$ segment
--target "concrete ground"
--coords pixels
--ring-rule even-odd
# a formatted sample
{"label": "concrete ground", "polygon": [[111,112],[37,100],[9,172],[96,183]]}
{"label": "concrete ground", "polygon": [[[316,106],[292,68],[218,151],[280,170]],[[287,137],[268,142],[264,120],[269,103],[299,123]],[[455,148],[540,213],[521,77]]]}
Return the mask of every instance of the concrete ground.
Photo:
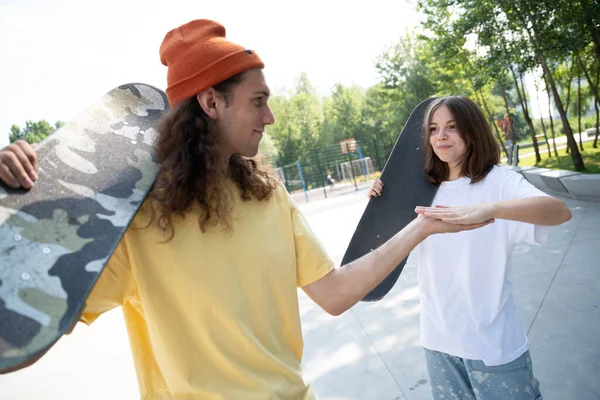
{"label": "concrete ground", "polygon": [[[514,269],[513,278],[515,293],[529,336],[535,372],[546,400],[592,400],[600,397],[600,203],[565,199],[573,212],[573,219],[560,227],[552,228],[547,243],[540,247],[524,245],[518,247],[513,255]],[[419,344],[419,295],[416,277],[416,266],[412,256],[396,286],[384,299],[376,303],[360,303],[340,317],[331,317],[322,311],[299,290],[299,294],[305,342],[304,372],[319,400],[410,400],[429,399],[429,387],[422,350]],[[135,399],[139,397],[127,336],[120,311],[116,310],[103,315],[91,328],[81,325],[69,336],[65,337],[39,362],[24,370],[0,376],[0,400]],[[367,202],[365,188],[358,191],[341,191],[325,200],[297,201],[316,233],[321,239],[334,259],[339,263]]]}
{"label": "concrete ground", "polygon": [[[529,337],[535,372],[546,400],[600,399],[600,203],[564,199],[573,212],[573,219],[562,226],[550,228],[549,239],[544,246],[519,245],[513,254],[513,275],[514,290]],[[419,400],[431,398],[422,349],[419,343],[419,293],[416,276],[416,257],[411,256],[398,282],[384,299],[376,303],[360,303],[340,317],[329,317],[301,293],[300,297],[306,350],[304,360],[305,373],[319,399]],[[348,200],[330,199],[328,207],[304,206],[304,211],[316,234],[324,240],[331,255],[339,262],[366,203],[365,190],[348,195]]]}

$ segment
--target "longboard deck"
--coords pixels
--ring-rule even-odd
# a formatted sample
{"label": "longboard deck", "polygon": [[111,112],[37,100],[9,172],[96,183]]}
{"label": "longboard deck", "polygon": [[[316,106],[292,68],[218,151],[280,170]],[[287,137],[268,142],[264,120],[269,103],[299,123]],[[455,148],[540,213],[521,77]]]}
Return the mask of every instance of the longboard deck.
{"label": "longboard deck", "polygon": [[116,87],[81,112],[36,147],[39,179],[32,190],[14,190],[0,185],[0,372],[7,372],[22,368],[41,356],[77,322],[95,282],[149,191],[158,173],[158,164],[154,155],[155,123],[169,108],[166,95],[159,89],[139,82]]}
{"label": "longboard deck", "polygon": [[[365,255],[382,245],[417,217],[414,210],[418,206],[428,206],[432,203],[438,187],[426,180],[422,170],[423,140],[422,122],[427,107],[434,98],[430,98],[417,105],[411,114],[396,142],[385,165],[380,178],[384,183],[384,190],[382,196],[370,199],[353,235],[342,261],[342,265],[349,263]],[[378,286],[364,297],[362,301],[377,301],[384,297],[392,288],[399,277],[406,262],[406,257]]]}

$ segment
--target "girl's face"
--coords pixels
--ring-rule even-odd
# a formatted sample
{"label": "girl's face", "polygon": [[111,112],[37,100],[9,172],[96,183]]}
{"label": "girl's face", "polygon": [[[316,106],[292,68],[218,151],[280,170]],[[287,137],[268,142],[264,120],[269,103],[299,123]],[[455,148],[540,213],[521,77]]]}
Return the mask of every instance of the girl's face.
{"label": "girl's face", "polygon": [[444,104],[434,111],[431,117],[429,129],[429,140],[434,152],[440,160],[448,164],[451,172],[459,168],[464,159],[467,149],[465,142],[458,131],[456,122],[453,115]]}

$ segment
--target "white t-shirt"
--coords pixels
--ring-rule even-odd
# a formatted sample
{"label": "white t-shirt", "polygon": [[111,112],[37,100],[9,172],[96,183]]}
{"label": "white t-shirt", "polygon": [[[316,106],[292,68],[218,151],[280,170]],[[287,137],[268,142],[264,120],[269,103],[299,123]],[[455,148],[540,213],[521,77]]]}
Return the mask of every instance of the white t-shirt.
{"label": "white t-shirt", "polygon": [[[500,365],[513,361],[528,349],[528,342],[507,275],[510,268],[510,255],[515,245],[520,242],[539,244],[545,242],[548,228],[525,223],[497,219],[494,223],[479,229],[452,234],[442,234],[432,235],[420,244],[418,252],[419,282],[421,297],[421,343],[425,348],[467,359],[481,360],[488,366]],[[466,206],[480,203],[547,195],[528,182],[519,174],[507,168],[494,166],[484,180],[472,185],[468,177],[442,183],[433,201],[433,205]]]}

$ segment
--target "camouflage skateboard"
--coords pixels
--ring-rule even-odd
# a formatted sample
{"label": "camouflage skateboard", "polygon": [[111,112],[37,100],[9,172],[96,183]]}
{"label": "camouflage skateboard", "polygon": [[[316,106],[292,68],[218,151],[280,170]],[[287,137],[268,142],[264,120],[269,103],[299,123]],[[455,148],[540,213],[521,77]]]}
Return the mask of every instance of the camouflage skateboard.
{"label": "camouflage skateboard", "polygon": [[[417,216],[414,210],[416,206],[430,206],[437,191],[436,186],[427,181],[422,171],[423,139],[422,125],[426,109],[433,98],[424,101],[417,105],[411,114],[396,142],[381,174],[381,179],[384,183],[384,190],[382,196],[370,199],[347,249],[342,261],[342,265],[352,262],[380,246],[411,222]],[[396,282],[406,262],[406,257],[379,285],[364,297],[361,301],[377,301],[384,297],[392,288]]]}
{"label": "camouflage skateboard", "polygon": [[23,368],[40,357],[77,322],[90,292],[103,268],[153,184],[159,167],[154,155],[155,124],[168,108],[168,100],[163,92],[148,85],[135,83],[123,85],[109,92],[43,141],[35,148],[39,161],[39,178],[32,191],[14,190],[0,185],[0,372],[7,372]]}

